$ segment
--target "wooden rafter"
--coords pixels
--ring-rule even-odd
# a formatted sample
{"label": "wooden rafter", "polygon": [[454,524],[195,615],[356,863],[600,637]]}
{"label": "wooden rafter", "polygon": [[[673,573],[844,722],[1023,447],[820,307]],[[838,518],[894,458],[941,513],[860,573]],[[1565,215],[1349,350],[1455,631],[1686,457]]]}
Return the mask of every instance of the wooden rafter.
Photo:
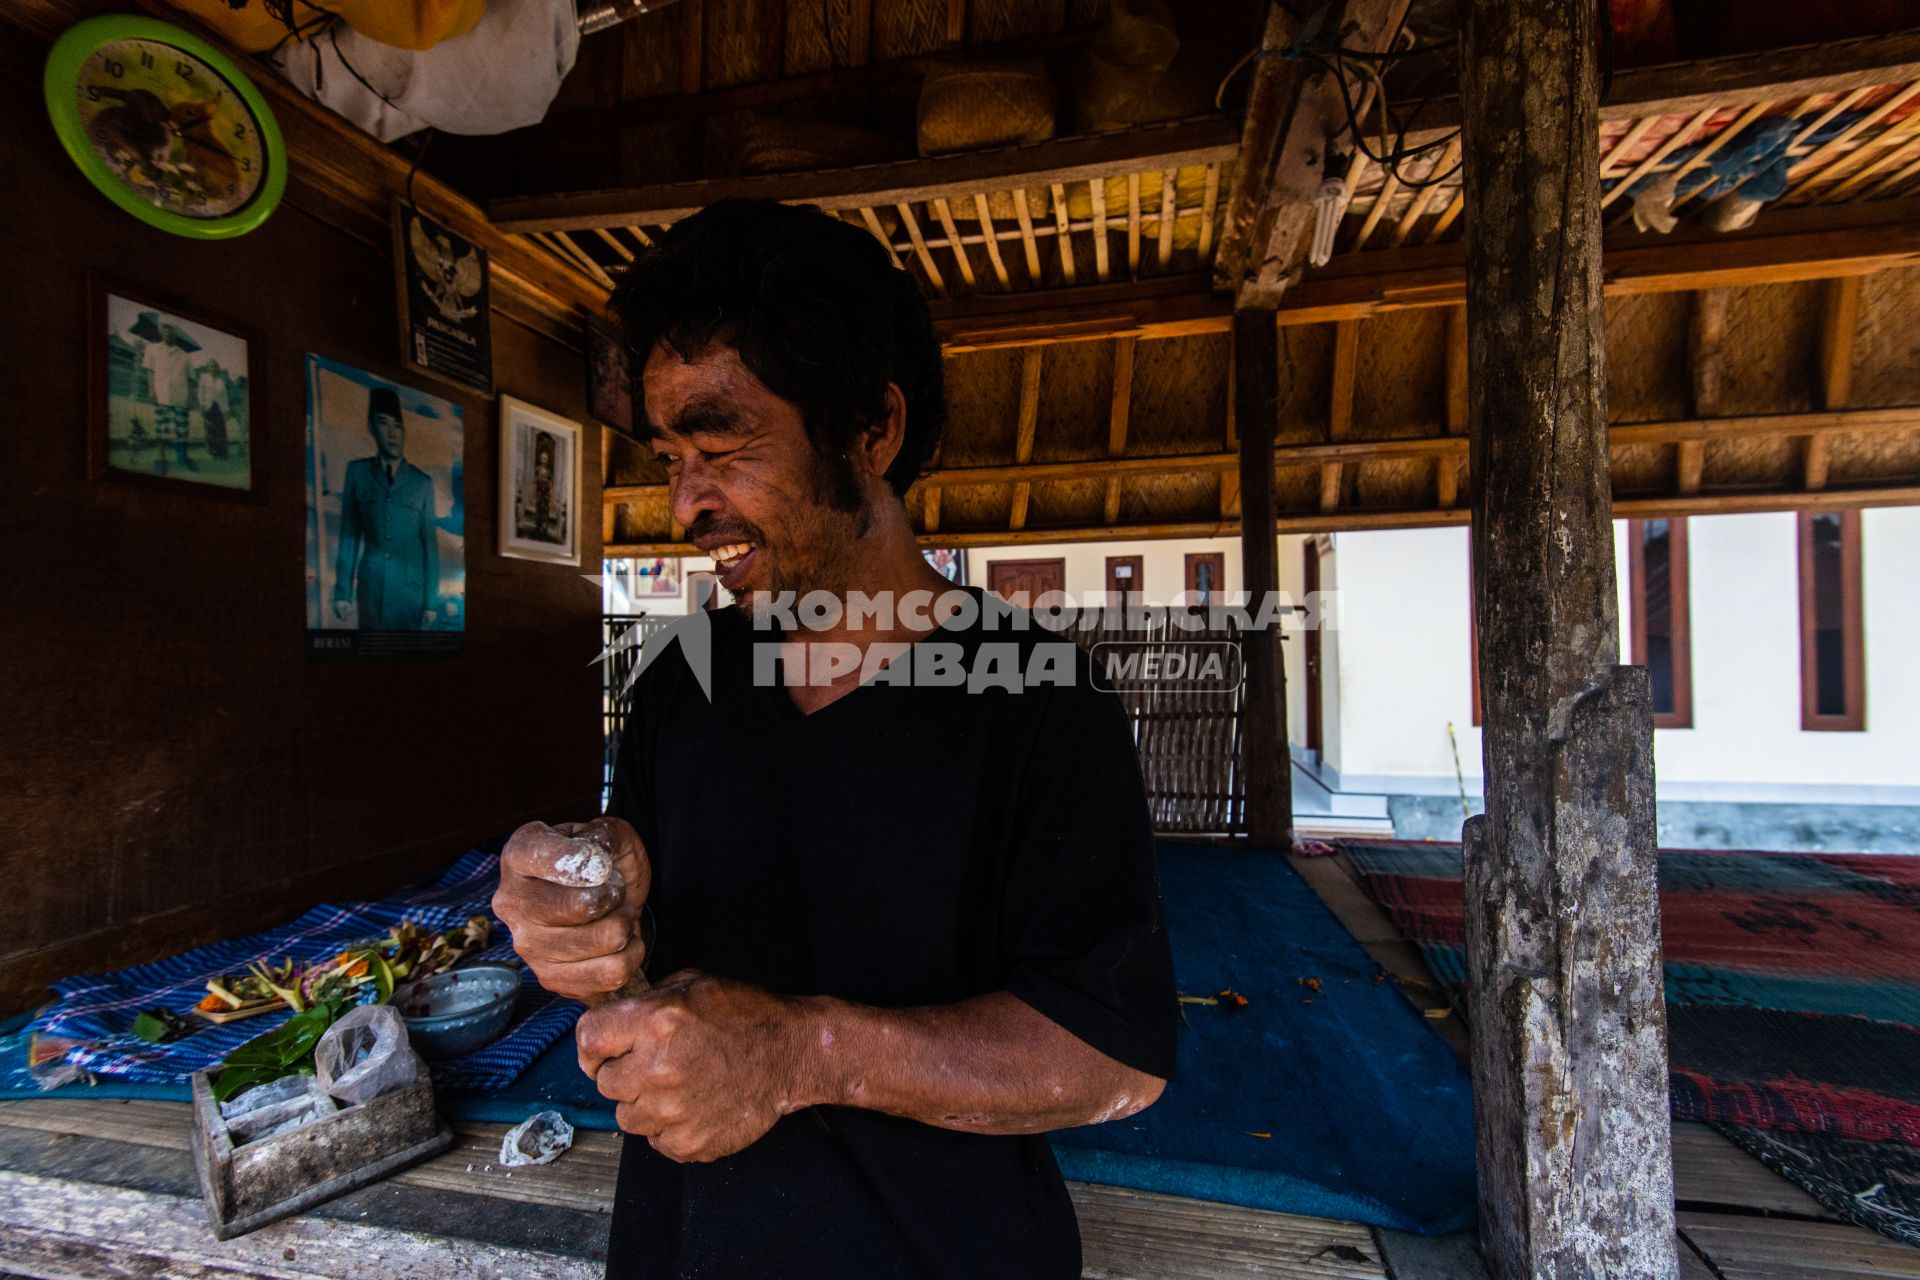
{"label": "wooden rafter", "polygon": [[605,225],[670,224],[722,198],[741,197],[811,203],[834,210],[972,196],[976,191],[1095,181],[1123,172],[1207,164],[1234,158],[1238,145],[1238,125],[1230,117],[1209,117],[948,156],[824,170],[507,199],[489,206],[496,225],[506,230],[573,230]]}
{"label": "wooden rafter", "polygon": [[[1819,390],[1822,408],[1830,411],[1843,409],[1851,399],[1853,356],[1860,301],[1861,282],[1859,277],[1844,277],[1828,283],[1821,326]],[[1827,488],[1831,453],[1831,434],[1823,433],[1807,437],[1803,447],[1803,486],[1808,492]]]}
{"label": "wooden rafter", "polygon": [[[1719,414],[1724,367],[1724,347],[1729,296],[1725,289],[1711,289],[1692,294],[1688,330],[1688,356],[1692,412],[1696,418],[1711,418]],[[1676,491],[1681,494],[1695,494],[1701,490],[1705,457],[1705,441],[1700,439],[1686,439],[1676,443]]]}
{"label": "wooden rafter", "polygon": [[[1107,452],[1110,459],[1125,457],[1129,429],[1135,346],[1137,339],[1131,336],[1123,336],[1116,341],[1110,402]],[[1118,523],[1123,479],[1116,475],[1108,477],[1103,510],[1104,521],[1110,526]]]}
{"label": "wooden rafter", "polygon": [[[1360,322],[1356,320],[1336,322],[1332,363],[1332,371],[1326,439],[1331,443],[1344,442],[1350,433],[1358,368]],[[1342,493],[1343,463],[1330,460],[1320,466],[1320,506],[1323,511],[1333,511],[1339,507]]]}
{"label": "wooden rafter", "polygon": [[[1038,408],[1042,366],[1042,352],[1036,348],[1023,353],[1020,394],[1014,451],[1016,465],[1030,465],[1037,428]],[[1013,486],[1008,528],[1016,531],[1024,527],[1027,517],[1031,483],[1018,480]]]}
{"label": "wooden rafter", "polygon": [[[1014,462],[938,467],[916,482],[924,488],[1010,484],[1020,488],[1039,483],[1215,473],[1237,467],[1237,453],[1231,450],[1187,454],[1127,456],[1050,462],[1031,462],[1040,380],[1040,348],[1025,351]],[[1920,405],[1888,408],[1828,410],[1623,423],[1608,428],[1608,446],[1613,449],[1698,442],[1771,440],[1839,435],[1911,434],[1920,431]],[[1276,469],[1320,468],[1324,465],[1466,457],[1470,442],[1462,435],[1410,435],[1401,437],[1279,445],[1274,452]],[[605,502],[618,505],[658,500],[666,495],[665,483],[609,485],[603,495]],[[1690,497],[1737,503],[1767,496],[1759,490],[1706,491]],[[1630,495],[1634,501],[1655,502],[1667,500],[1659,495]]]}
{"label": "wooden rafter", "polygon": [[[1686,115],[1764,100],[1773,101],[1799,100],[1817,95],[1844,94],[1859,88],[1920,80],[1920,29],[1798,47],[1625,69],[1615,73],[1598,114],[1600,121],[1635,120],[1650,116]],[[1460,127],[1459,99],[1444,95],[1422,110],[1420,127],[1407,133],[1406,143],[1416,145],[1449,135]]]}
{"label": "wooden rafter", "polygon": [[[1611,236],[1604,264],[1605,294],[1615,296],[1824,279],[1920,264],[1920,201],[1881,201],[1778,210],[1750,229],[1721,235],[1686,226],[1665,238],[1624,231]],[[1207,292],[1204,276],[1161,278],[1138,283],[1053,290],[1041,299],[1029,295],[938,300],[930,306],[949,353],[1039,343],[1107,339],[1126,332],[1145,338],[1226,332],[1231,301]],[[1460,305],[1464,299],[1463,246],[1451,244],[1337,257],[1284,296],[1277,315],[1280,325],[1325,323],[1427,307]]]}
{"label": "wooden rafter", "polygon": [[[1690,496],[1615,497],[1611,508],[1617,518],[1661,518],[1767,512],[1838,511],[1920,505],[1920,484],[1824,490],[1818,493],[1736,492]],[[1276,516],[1275,533],[1294,534],[1464,526],[1470,518],[1466,508],[1373,510],[1348,507],[1334,513],[1288,511]],[[1113,528],[1081,525],[1056,528],[942,530],[922,534],[922,543],[947,547],[986,547],[1110,541],[1117,535]],[[1133,540],[1191,539],[1235,536],[1240,530],[1238,518],[1206,520],[1166,520],[1121,527],[1117,532]],[[608,559],[695,554],[692,546],[678,539],[608,544],[603,552]]]}
{"label": "wooden rafter", "polygon": [[[1449,308],[1445,338],[1445,422],[1448,436],[1465,437],[1468,432],[1469,403],[1467,389],[1467,330],[1465,306]],[[1451,455],[1436,458],[1436,505],[1443,509],[1449,509],[1456,505],[1458,498],[1459,460]]]}

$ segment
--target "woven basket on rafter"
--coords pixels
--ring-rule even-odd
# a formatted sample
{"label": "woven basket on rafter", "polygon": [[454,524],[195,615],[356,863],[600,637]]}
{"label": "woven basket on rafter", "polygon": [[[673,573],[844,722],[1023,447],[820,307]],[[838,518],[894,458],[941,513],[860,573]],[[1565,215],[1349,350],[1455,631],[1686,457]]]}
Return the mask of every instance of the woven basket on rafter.
{"label": "woven basket on rafter", "polygon": [[918,138],[920,154],[928,156],[1045,140],[1055,134],[1055,94],[1042,62],[1038,58],[992,63],[971,63],[930,70],[923,85],[918,112]]}

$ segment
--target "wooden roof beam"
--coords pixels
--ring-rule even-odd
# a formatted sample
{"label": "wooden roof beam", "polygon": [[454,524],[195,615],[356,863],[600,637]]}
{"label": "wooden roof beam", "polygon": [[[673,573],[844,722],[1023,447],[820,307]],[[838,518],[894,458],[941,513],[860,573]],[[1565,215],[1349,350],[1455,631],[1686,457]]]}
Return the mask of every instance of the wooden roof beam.
{"label": "wooden roof beam", "polygon": [[[1920,485],[1892,485],[1826,490],[1816,493],[1789,491],[1710,492],[1690,497],[1666,496],[1615,497],[1612,510],[1619,518],[1667,518],[1723,514],[1845,510],[1920,505]],[[919,541],[928,547],[993,547],[1055,543],[1212,538],[1234,536],[1241,530],[1237,518],[1199,521],[1143,521],[1132,525],[949,530],[921,532]],[[1290,511],[1279,514],[1274,524],[1277,535],[1460,526],[1470,521],[1467,508],[1372,509],[1347,507],[1336,512]],[[690,544],[678,541],[640,541],[608,544],[603,553],[609,559],[698,554]]]}
{"label": "wooden roof beam", "polygon": [[[1734,440],[1829,437],[1835,434],[1920,433],[1920,406],[1679,419],[1612,425],[1608,430],[1608,447],[1661,446]],[[969,485],[1031,485],[1038,483],[1227,472],[1238,466],[1235,450],[1168,455],[1139,455],[1040,462],[1021,461],[935,469],[919,479],[916,486],[927,489]],[[1466,457],[1469,438],[1459,435],[1361,439],[1281,445],[1275,449],[1275,468],[1318,468],[1328,465]],[[1039,350],[1029,351],[1023,364],[1020,427],[1016,434],[1016,458],[1023,438],[1031,457],[1030,402],[1037,420]],[[602,501],[613,506],[665,498],[666,484],[607,485]],[[1703,498],[1724,497],[1724,492],[1707,491]]]}
{"label": "wooden roof beam", "polygon": [[1348,50],[1381,51],[1398,29],[1410,0],[1330,0],[1316,14],[1302,21],[1283,5],[1271,5],[1245,114],[1239,164],[1228,199],[1225,224],[1214,266],[1215,286],[1233,292],[1237,306],[1273,307],[1301,274],[1314,218],[1313,197],[1323,180],[1328,144],[1347,131],[1341,87],[1333,73],[1315,63],[1282,55],[1303,39],[1332,40]]}
{"label": "wooden roof beam", "polygon": [[[1890,268],[1920,265],[1920,199],[1769,210],[1754,227],[1724,235],[1686,227],[1665,238],[1624,229],[1611,237],[1603,264],[1605,294],[1616,296],[1859,276]],[[931,311],[948,353],[1114,337],[1124,333],[1147,339],[1227,332],[1232,299],[1206,293],[1206,277],[1191,273],[1141,282],[933,302]],[[1277,318],[1280,325],[1328,323],[1420,307],[1457,306],[1464,302],[1464,246],[1450,243],[1338,257],[1283,295]]]}
{"label": "wooden roof beam", "polygon": [[1129,171],[1209,164],[1233,158],[1239,149],[1239,127],[1230,116],[1206,117],[946,156],[815,171],[663,184],[634,188],[510,198],[489,205],[495,225],[507,231],[579,230],[595,227],[669,224],[723,198],[741,197],[810,203],[833,211],[973,196],[976,192],[1090,181]]}
{"label": "wooden roof beam", "polygon": [[[1661,115],[1685,115],[1763,100],[1779,101],[1833,93],[1843,94],[1859,88],[1920,80],[1920,29],[1791,48],[1624,69],[1614,75],[1607,98],[1598,108],[1599,120],[1632,120]],[[1438,98],[1421,113],[1419,127],[1408,132],[1407,143],[1415,145],[1446,136],[1460,127],[1459,99],[1451,95]]]}

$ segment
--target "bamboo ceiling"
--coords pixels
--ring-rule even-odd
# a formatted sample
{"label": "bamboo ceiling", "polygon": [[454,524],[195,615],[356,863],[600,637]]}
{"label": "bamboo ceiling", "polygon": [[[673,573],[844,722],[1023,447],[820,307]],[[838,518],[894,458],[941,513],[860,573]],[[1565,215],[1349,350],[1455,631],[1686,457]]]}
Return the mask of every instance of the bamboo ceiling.
{"label": "bamboo ceiling", "polygon": [[[908,500],[927,542],[953,545],[1214,535],[1238,531],[1227,297],[1211,287],[1239,166],[1240,118],[1231,111],[983,151],[800,172],[509,196],[490,203],[493,221],[604,291],[628,259],[676,219],[723,195],[756,194],[816,204],[875,235],[924,288],[947,343],[952,422],[933,467]],[[1614,80],[1597,141],[1608,219],[1609,377],[1616,507],[1624,515],[1920,503],[1920,356],[1911,319],[1920,310],[1920,33],[1624,72]],[[1283,388],[1276,459],[1281,528],[1305,531],[1465,522],[1466,462],[1461,190],[1455,169],[1457,104],[1441,98],[1413,140],[1440,143],[1394,176],[1357,158],[1333,258],[1280,299]],[[1698,193],[1672,202],[1681,227],[1665,238],[1633,228],[1629,188],[1648,179],[1683,178],[1745,143],[1742,131],[1763,120],[1785,124],[1786,194],[1761,206],[1753,227],[1723,234],[1702,228]],[[607,541],[610,555],[684,551],[658,475],[640,449],[609,449]],[[903,7],[959,19],[968,44],[1070,37],[1090,5],[1027,5],[1038,26],[981,20],[1022,6],[951,3]],[[726,56],[708,50],[663,104],[754,105],[774,91],[740,71],[738,41]],[[828,85],[814,25],[796,35],[784,59],[763,33],[748,53],[774,85]],[[907,17],[887,45],[896,57],[923,52],[914,33]],[[827,11],[867,12],[875,34],[883,7],[833,0]],[[672,88],[673,59],[656,55],[648,73]],[[637,119],[648,98],[617,109]]]}

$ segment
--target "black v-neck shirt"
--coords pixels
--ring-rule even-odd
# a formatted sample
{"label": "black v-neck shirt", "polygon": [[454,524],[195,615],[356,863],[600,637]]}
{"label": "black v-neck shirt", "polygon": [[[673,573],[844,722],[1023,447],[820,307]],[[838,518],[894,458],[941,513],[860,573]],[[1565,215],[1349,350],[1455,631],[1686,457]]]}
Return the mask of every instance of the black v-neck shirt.
{"label": "black v-neck shirt", "polygon": [[[799,712],[785,687],[756,687],[752,646],[779,640],[733,608],[713,612],[711,703],[674,647],[642,673],[617,761],[609,811],[637,827],[653,864],[654,949],[646,968],[656,980],[687,966],[788,994],[823,994],[878,1007],[938,1005],[1007,990],[1110,1058],[1164,1079],[1172,1076],[1176,998],[1153,858],[1150,818],[1129,728],[1116,698],[1091,686],[1086,656],[1052,635],[950,623],[915,646],[942,645],[976,671],[1071,670],[1073,683],[1020,689],[868,682],[809,715]],[[635,1136],[625,1141],[610,1238],[608,1275],[619,1280],[782,1280],[849,1276],[1069,1280],[1080,1275],[1080,1241],[1072,1207],[1045,1137],[971,1135],[860,1109],[821,1105],[784,1117],[752,1147],[713,1163],[676,1165]]]}

